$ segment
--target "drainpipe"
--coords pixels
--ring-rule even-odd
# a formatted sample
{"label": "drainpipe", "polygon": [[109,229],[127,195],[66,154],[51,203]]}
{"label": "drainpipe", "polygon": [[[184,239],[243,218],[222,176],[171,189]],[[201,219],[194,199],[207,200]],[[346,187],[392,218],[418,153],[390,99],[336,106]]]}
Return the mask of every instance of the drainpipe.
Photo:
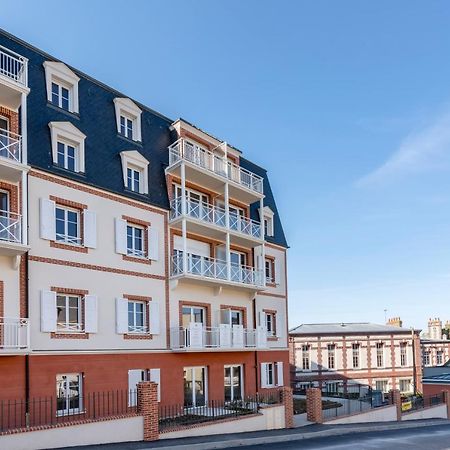
{"label": "drainpipe", "polygon": [[417,395],[417,382],[416,377],[417,379],[416,362],[416,348],[415,335],[414,328],[411,328],[412,337],[413,363],[413,387],[414,395]]}

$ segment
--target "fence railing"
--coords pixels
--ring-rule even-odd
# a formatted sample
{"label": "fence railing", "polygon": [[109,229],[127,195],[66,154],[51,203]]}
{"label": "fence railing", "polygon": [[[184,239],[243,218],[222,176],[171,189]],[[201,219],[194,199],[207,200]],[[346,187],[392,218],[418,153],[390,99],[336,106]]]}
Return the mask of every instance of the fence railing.
{"label": "fence railing", "polygon": [[169,167],[181,160],[187,161],[214,174],[227,179],[255,192],[263,194],[263,178],[224,158],[209,151],[204,149],[197,145],[182,138],[181,138],[169,147]]}
{"label": "fence railing", "polygon": [[257,270],[252,267],[236,264],[230,264],[230,268],[229,272],[226,261],[208,257],[187,253],[187,267],[184,268],[182,251],[172,255],[172,275],[177,276],[185,273],[201,277],[220,280],[224,280],[247,285],[264,287],[264,275],[262,270]]}
{"label": "fence railing", "polygon": [[76,422],[82,420],[99,419],[136,413],[137,395],[137,390],[118,390],[116,391],[94,392],[79,396],[75,395],[68,397],[45,397],[33,398],[28,401],[24,400],[8,400],[0,401],[0,432],[33,427],[54,425],[65,423]]}
{"label": "fence railing", "polygon": [[21,162],[22,144],[22,136],[12,132],[4,129],[0,129],[0,157],[9,159],[17,162]]}
{"label": "fence railing", "polygon": [[276,405],[282,403],[281,392],[276,390],[265,394],[257,394],[252,396],[225,401],[221,400],[202,401],[201,404],[194,405],[190,404],[179,404],[163,406],[159,407],[159,427],[160,431],[170,431],[170,429],[215,421],[235,417],[258,413],[261,408]]}
{"label": "fence railing", "polygon": [[27,87],[27,68],[28,60],[24,57],[0,45],[0,75],[4,76],[21,85]]}
{"label": "fence railing", "polygon": [[22,219],[21,215],[7,211],[0,210],[0,241],[5,241],[13,243],[22,243],[21,229],[21,225]]}
{"label": "fence railing", "polygon": [[3,350],[23,350],[29,348],[30,338],[30,323],[28,318],[10,318],[0,317],[0,352]]}
{"label": "fence railing", "polygon": [[402,399],[402,413],[407,413],[440,405],[445,403],[444,393],[443,393],[422,397],[417,396],[413,396]]}
{"label": "fence railing", "polygon": [[[227,228],[226,211],[223,207],[216,206],[203,202],[198,202],[186,199],[186,215],[191,218],[210,224],[218,226],[223,228]],[[228,230],[240,233],[256,238],[261,238],[261,224],[258,222],[253,220],[233,213],[229,213],[229,221]],[[171,206],[170,219],[172,220],[182,216],[182,197],[176,197],[171,202]]]}
{"label": "fence railing", "polygon": [[264,327],[260,327],[257,329],[245,329],[241,326],[234,326],[222,325],[215,327],[208,327],[198,324],[201,326],[188,328],[182,327],[172,327],[170,330],[171,341],[171,349],[220,348],[227,348],[231,349],[246,348],[263,348],[267,347],[267,333]]}

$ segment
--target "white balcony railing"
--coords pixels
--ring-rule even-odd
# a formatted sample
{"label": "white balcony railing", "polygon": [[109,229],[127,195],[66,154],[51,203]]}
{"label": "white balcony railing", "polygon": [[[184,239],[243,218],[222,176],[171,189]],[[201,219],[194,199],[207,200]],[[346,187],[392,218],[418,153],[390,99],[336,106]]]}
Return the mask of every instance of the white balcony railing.
{"label": "white balcony railing", "polygon": [[[219,226],[226,229],[227,222],[226,219],[226,212],[224,208],[212,205],[202,202],[197,202],[187,199],[186,200],[186,215],[191,218],[199,220],[205,223]],[[248,236],[256,238],[262,238],[261,233],[261,225],[259,222],[231,213],[229,215],[229,230],[241,233]],[[170,217],[172,220],[182,216],[182,197],[176,197],[171,202],[171,208]]]}
{"label": "white balcony railing", "polygon": [[0,241],[5,241],[13,243],[21,243],[21,215],[7,211],[0,210]]}
{"label": "white balcony railing", "polygon": [[172,256],[172,276],[177,276],[187,274],[210,279],[221,280],[252,286],[263,287],[264,283],[263,271],[254,269],[253,267],[230,263],[229,271],[226,261],[220,260],[213,258],[187,253],[187,267],[183,268],[183,255],[181,251]]}
{"label": "white balcony railing", "polygon": [[28,60],[22,56],[0,45],[0,75],[4,76],[21,85],[27,88],[27,68]]}
{"label": "white balcony railing", "polygon": [[24,318],[4,318],[0,317],[0,354],[2,350],[17,350],[29,348],[29,341],[30,337],[29,330],[29,320]]}
{"label": "white balcony railing", "polygon": [[169,147],[169,166],[173,165],[179,161],[184,160],[213,173],[236,183],[255,192],[263,194],[263,178],[222,157],[200,147],[182,138],[181,138]]}
{"label": "white balcony railing", "polygon": [[3,129],[0,129],[0,157],[9,159],[17,162],[21,162],[21,155],[22,137],[19,135]]}
{"label": "white balcony railing", "polygon": [[191,323],[189,327],[173,327],[170,329],[171,349],[215,349],[263,348],[267,347],[267,335],[263,326],[257,329],[244,329],[242,325],[232,326],[223,324],[216,327],[207,327],[200,323]]}

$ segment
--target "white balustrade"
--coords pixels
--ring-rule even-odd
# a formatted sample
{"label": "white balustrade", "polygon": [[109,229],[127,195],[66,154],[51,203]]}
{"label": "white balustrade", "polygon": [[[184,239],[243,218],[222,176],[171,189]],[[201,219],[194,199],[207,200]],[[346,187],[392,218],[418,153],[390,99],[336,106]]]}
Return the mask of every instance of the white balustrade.
{"label": "white balustrade", "polygon": [[0,210],[0,241],[5,241],[15,243],[21,243],[21,215],[7,211]]}
{"label": "white balustrade", "polygon": [[22,56],[0,45],[0,75],[5,77],[23,86],[27,87],[27,68],[28,60]]}
{"label": "white balustrade", "polygon": [[29,332],[29,320],[20,318],[6,318],[0,317],[0,352],[3,350],[17,350],[29,348],[29,341],[30,337]]}
{"label": "white balustrade", "polygon": [[21,162],[22,146],[22,137],[17,134],[4,129],[0,129],[0,157],[8,159],[17,162]]}

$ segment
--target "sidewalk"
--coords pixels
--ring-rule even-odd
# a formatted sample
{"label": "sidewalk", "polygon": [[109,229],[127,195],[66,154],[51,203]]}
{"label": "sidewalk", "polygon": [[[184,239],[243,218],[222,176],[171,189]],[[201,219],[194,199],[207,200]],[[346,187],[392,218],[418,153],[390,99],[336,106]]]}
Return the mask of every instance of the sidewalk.
{"label": "sidewalk", "polygon": [[162,450],[209,450],[233,447],[289,442],[310,439],[353,434],[405,429],[415,429],[425,427],[448,425],[450,428],[450,421],[443,419],[429,419],[407,422],[393,422],[340,425],[309,425],[302,428],[240,433],[236,434],[217,435],[186,438],[161,440],[154,442],[135,442],[77,447],[70,447],[74,450],[151,450],[155,449]]}

